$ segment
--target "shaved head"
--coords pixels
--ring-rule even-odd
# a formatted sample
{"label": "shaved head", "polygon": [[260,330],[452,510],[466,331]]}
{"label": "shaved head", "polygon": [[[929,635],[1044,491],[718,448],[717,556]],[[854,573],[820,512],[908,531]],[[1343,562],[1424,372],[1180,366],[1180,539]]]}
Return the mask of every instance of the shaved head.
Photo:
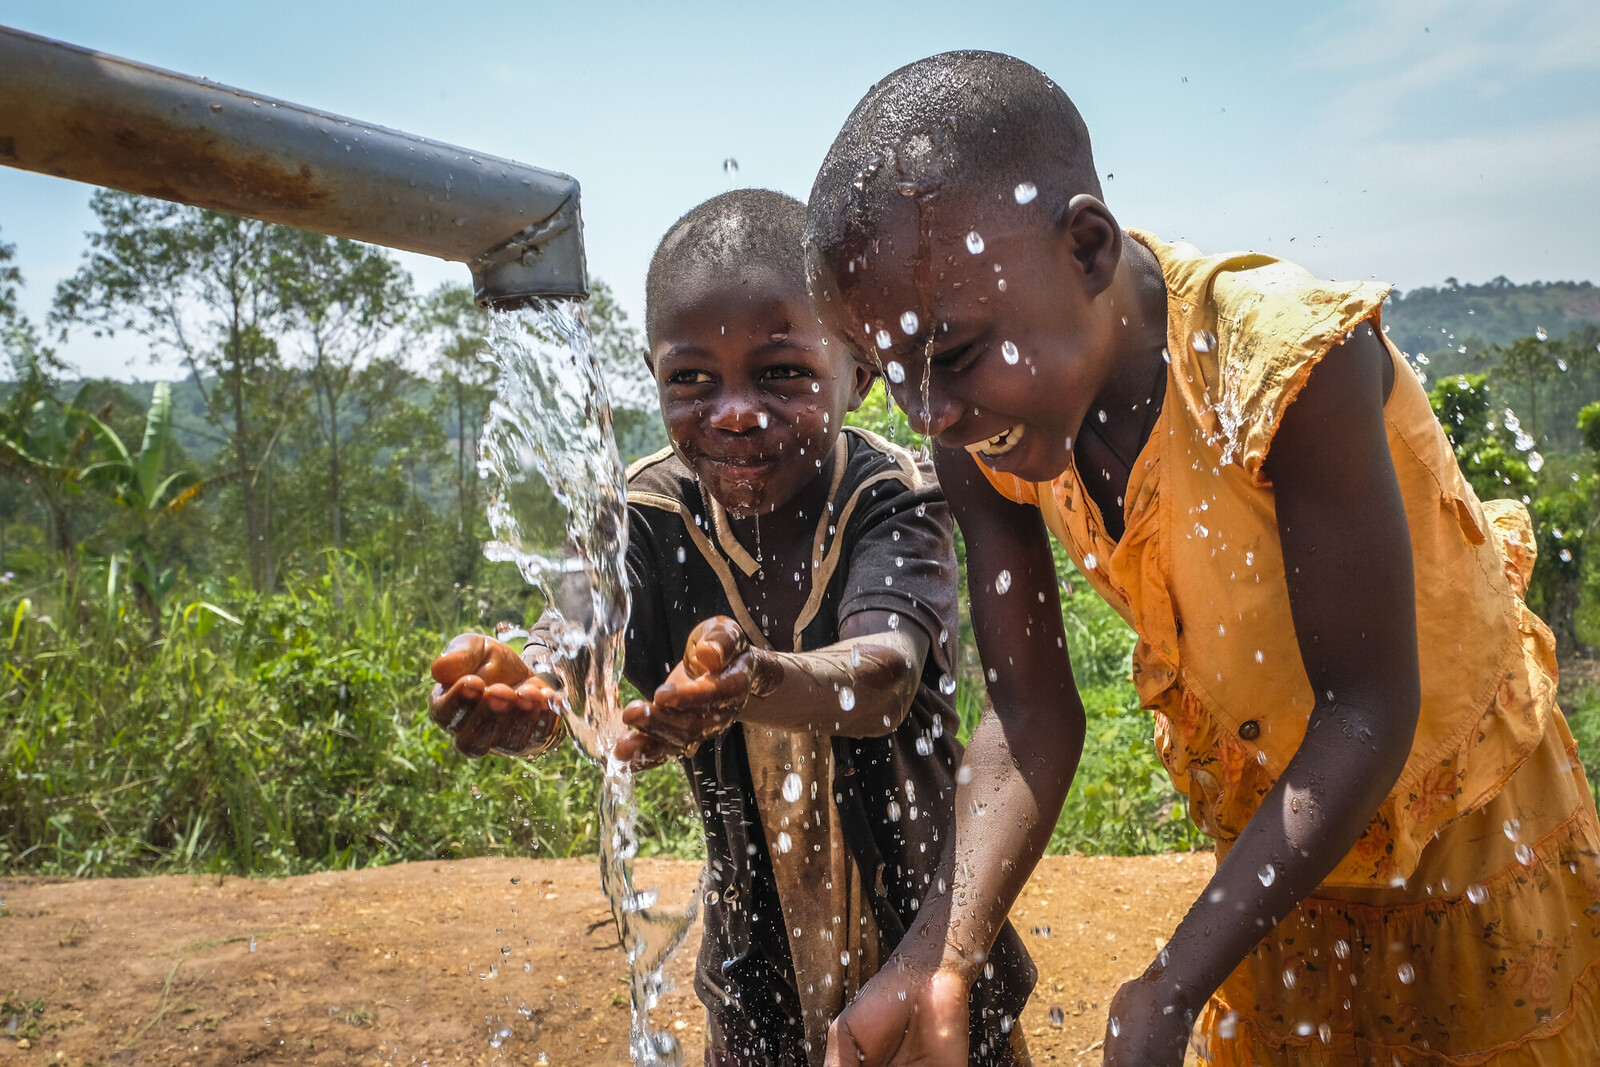
{"label": "shaved head", "polygon": [[866,252],[884,218],[913,206],[921,212],[934,203],[977,206],[992,203],[1025,204],[1037,200],[1052,221],[1060,218],[1072,196],[1082,193],[1101,196],[1087,128],[1068,96],[1039,70],[1016,58],[993,52],[959,51],[934,56],[898,69],[872,88],[851,113],[826,156],[812,190],[806,221],[805,246],[813,268],[818,256],[837,262]]}
{"label": "shaved head", "polygon": [[802,232],[806,207],[794,198],[771,190],[742,189],[720,194],[693,208],[670,227],[654,253],[647,273],[645,326],[648,342],[653,349],[669,309],[702,293],[708,284],[748,284],[757,273],[788,282],[803,301],[804,287]]}

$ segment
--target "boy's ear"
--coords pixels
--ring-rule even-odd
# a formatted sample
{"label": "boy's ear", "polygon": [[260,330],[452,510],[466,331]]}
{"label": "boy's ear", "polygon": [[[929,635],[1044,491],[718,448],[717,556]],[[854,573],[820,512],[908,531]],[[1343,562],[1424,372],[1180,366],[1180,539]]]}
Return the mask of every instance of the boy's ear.
{"label": "boy's ear", "polygon": [[1084,277],[1089,297],[1097,296],[1112,285],[1121,256],[1123,235],[1121,228],[1104,203],[1093,195],[1081,193],[1072,197],[1058,219],[1057,232],[1064,253],[1069,254]]}
{"label": "boy's ear", "polygon": [[859,361],[851,360],[851,367],[853,375],[852,389],[848,407],[848,412],[854,412],[861,406],[877,378],[877,371]]}

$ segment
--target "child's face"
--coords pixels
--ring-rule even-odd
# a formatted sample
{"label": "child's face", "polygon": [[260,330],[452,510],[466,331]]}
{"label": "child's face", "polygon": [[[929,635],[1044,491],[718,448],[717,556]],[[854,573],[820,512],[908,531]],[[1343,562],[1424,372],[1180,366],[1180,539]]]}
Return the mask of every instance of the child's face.
{"label": "child's face", "polygon": [[1111,374],[1115,317],[1104,289],[1085,267],[1079,240],[1050,225],[1041,204],[1020,206],[1007,194],[999,205],[963,211],[952,204],[923,206],[920,219],[913,203],[885,218],[857,256],[823,264],[812,288],[817,313],[856,348],[883,365],[893,398],[908,412],[912,425],[947,447],[973,449],[990,467],[1036,481],[1052,480],[1071,464],[1072,441]]}
{"label": "child's face", "polygon": [[740,279],[684,286],[663,319],[651,357],[664,419],[674,450],[730,515],[746,517],[768,513],[791,500],[818,476],[837,439],[844,415],[858,406],[871,382],[871,371],[854,361],[845,345],[819,325],[803,291],[757,271]]}

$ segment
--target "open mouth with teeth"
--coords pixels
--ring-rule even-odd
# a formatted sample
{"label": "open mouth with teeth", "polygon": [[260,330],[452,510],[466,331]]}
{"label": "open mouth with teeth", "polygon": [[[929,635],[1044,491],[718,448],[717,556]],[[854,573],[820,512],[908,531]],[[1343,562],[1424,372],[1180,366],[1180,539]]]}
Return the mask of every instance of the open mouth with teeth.
{"label": "open mouth with teeth", "polygon": [[990,459],[999,457],[1012,450],[1022,439],[1024,427],[1019,423],[983,441],[973,443],[966,446],[970,453]]}

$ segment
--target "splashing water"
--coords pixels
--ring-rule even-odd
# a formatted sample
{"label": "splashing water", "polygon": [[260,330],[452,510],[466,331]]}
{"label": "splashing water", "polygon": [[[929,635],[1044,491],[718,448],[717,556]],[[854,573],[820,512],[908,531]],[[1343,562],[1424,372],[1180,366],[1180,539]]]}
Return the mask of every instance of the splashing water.
{"label": "splashing water", "polygon": [[[664,967],[688,932],[699,894],[692,894],[685,909],[654,908],[658,894],[633,888],[633,861],[637,853],[635,787],[632,773],[611,754],[624,732],[618,688],[623,634],[630,606],[625,567],[626,538],[625,475],[615,446],[609,397],[591,346],[580,303],[538,300],[527,307],[493,313],[486,361],[497,369],[498,385],[482,438],[478,473],[490,487],[489,520],[495,539],[484,547],[489,560],[515,562],[526,581],[543,591],[570,703],[564,716],[575,741],[605,773],[600,802],[601,879],[629,961],[633,1015],[629,1042],[634,1064],[681,1064],[683,1053],[670,1033],[650,1030],[648,1014],[669,986]],[[547,490],[565,510],[564,543],[554,550],[533,541],[549,514]]]}

